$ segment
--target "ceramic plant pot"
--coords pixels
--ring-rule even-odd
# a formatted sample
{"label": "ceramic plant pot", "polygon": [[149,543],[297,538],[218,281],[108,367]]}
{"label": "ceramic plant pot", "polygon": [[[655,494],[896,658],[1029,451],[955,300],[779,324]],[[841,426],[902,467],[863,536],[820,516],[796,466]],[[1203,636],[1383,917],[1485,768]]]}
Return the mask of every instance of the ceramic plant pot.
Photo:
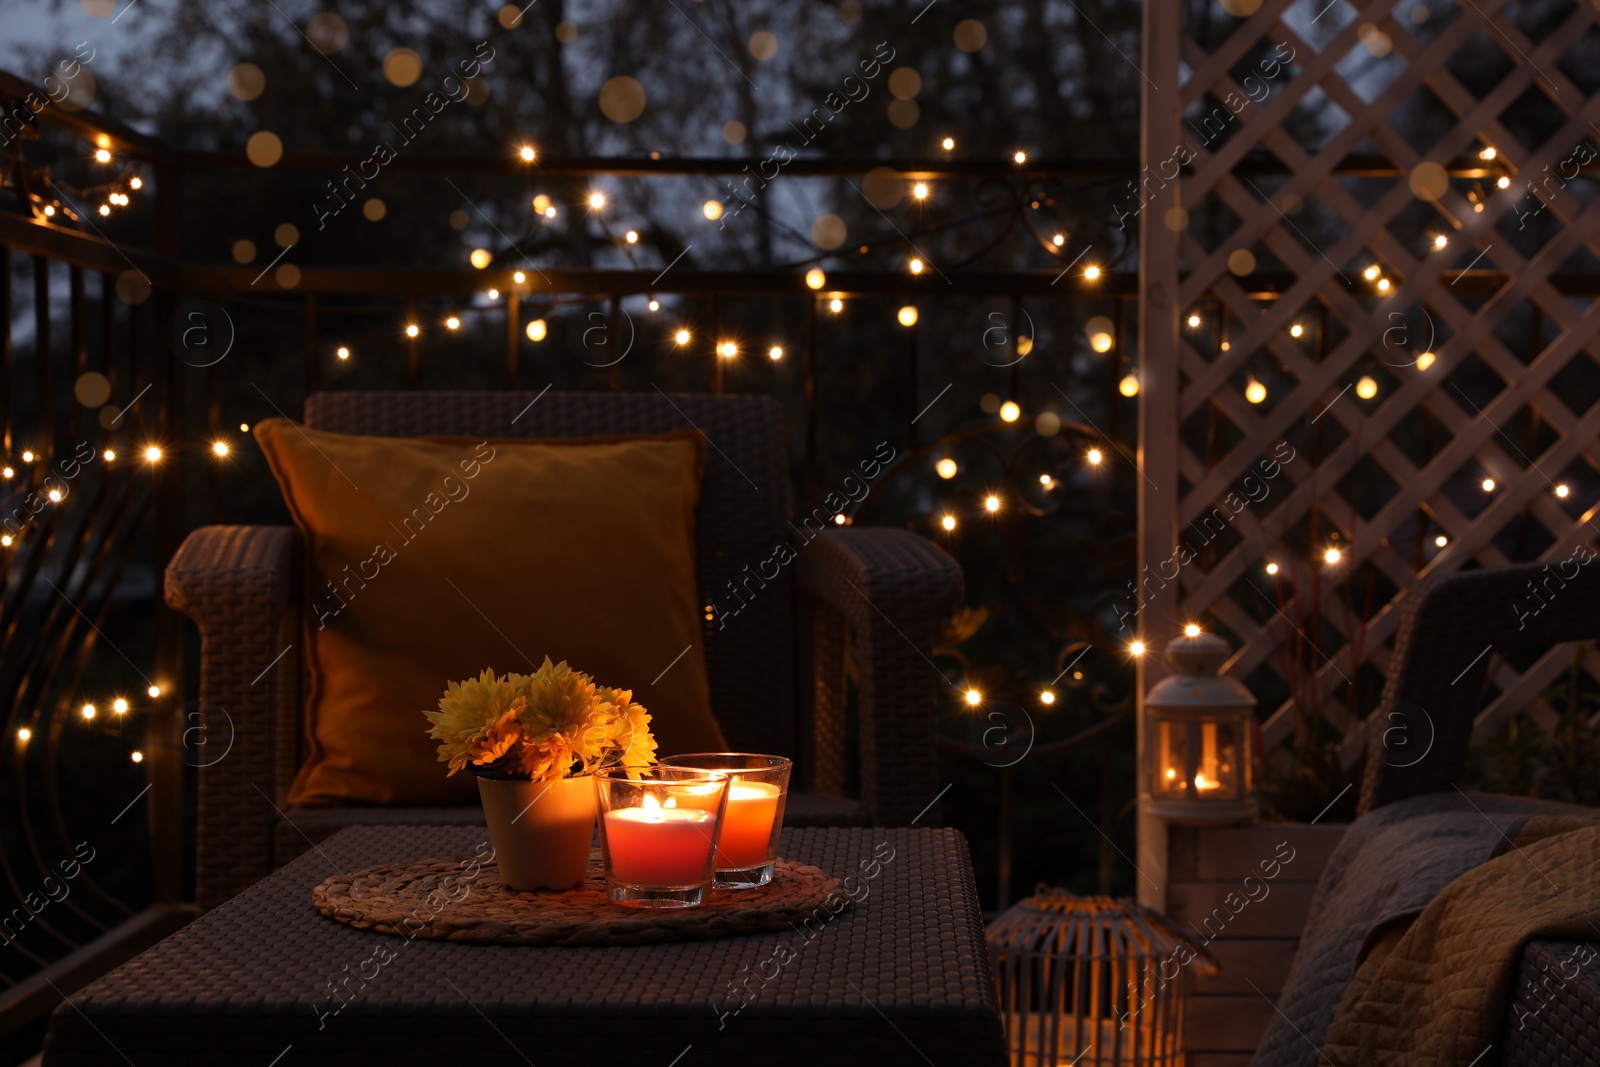
{"label": "ceramic plant pot", "polygon": [[537,783],[525,779],[487,776],[478,776],[480,795],[503,884],[514,891],[566,890],[582,882],[587,869],[597,809],[596,794],[592,776],[584,775]]}

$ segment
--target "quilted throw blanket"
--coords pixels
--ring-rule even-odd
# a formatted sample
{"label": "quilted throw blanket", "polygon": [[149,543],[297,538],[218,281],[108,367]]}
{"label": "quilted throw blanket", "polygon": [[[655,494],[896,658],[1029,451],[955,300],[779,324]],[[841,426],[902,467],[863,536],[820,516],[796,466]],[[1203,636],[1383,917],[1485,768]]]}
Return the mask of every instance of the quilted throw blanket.
{"label": "quilted throw blanket", "polygon": [[1512,849],[1463,875],[1443,890],[1384,954],[1375,953],[1358,970],[1329,1032],[1323,1055],[1336,1067],[1466,1067],[1482,1058],[1500,1039],[1509,990],[1523,946],[1533,937],[1600,937],[1600,822],[1539,815],[1525,823]]}
{"label": "quilted throw blanket", "polygon": [[1342,1001],[1368,948],[1392,931],[1415,919],[1451,882],[1504,852],[1515,855],[1511,843],[1535,814],[1587,819],[1595,814],[1591,809],[1527,798],[1453,792],[1413,798],[1377,809],[1352,824],[1324,870],[1291,970],[1267,1030],[1252,1061],[1252,1067],[1319,1067],[1326,1064],[1322,1050]]}

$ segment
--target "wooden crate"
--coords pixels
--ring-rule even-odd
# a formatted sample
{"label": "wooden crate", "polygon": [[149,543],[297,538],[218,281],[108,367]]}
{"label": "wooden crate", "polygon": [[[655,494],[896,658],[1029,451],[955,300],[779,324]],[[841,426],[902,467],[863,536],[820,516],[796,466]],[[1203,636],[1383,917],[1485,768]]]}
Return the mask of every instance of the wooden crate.
{"label": "wooden crate", "polygon": [[1345,829],[1344,825],[1265,824],[1214,828],[1167,827],[1166,840],[1166,912],[1180,929],[1203,943],[1220,960],[1222,972],[1214,978],[1189,975],[1185,1035],[1189,1067],[1245,1067],[1272,1016],[1309,910],[1316,882]]}

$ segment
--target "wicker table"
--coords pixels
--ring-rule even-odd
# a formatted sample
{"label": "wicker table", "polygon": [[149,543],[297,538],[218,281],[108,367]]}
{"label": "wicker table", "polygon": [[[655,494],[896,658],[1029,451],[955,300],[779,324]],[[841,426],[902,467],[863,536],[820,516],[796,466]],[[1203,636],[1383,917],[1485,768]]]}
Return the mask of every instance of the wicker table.
{"label": "wicker table", "polygon": [[[242,1064],[264,1067],[439,1062],[527,1065],[626,1063],[643,1067],[690,1067],[721,1062],[764,1064],[843,1063],[1001,1065],[1006,1057],[966,843],[954,830],[837,828],[786,830],[784,854],[851,880],[858,902],[830,920],[783,933],[637,947],[523,947],[415,941],[357,930],[318,915],[310,901],[311,889],[336,869],[471,853],[488,836],[481,826],[364,826],[347,829],[72,997],[50,1019],[44,1066]],[[380,943],[393,954],[386,964],[371,962]],[[343,1010],[333,988],[347,983]]]}

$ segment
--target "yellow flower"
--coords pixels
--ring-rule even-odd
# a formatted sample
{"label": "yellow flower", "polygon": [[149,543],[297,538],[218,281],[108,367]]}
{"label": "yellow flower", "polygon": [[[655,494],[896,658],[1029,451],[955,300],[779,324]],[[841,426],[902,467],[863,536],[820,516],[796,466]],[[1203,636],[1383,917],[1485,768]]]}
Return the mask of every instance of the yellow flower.
{"label": "yellow flower", "polygon": [[574,762],[572,750],[560,736],[553,736],[539,741],[524,740],[517,752],[517,762],[519,769],[528,774],[533,782],[553,781],[566,775]]}
{"label": "yellow flower", "polygon": [[534,742],[560,734],[569,745],[586,726],[596,704],[596,689],[592,679],[586,674],[573,670],[565,661],[554,665],[547,655],[543,664],[522,686],[528,703],[522,717],[524,734]]}
{"label": "yellow flower", "polygon": [[623,767],[631,769],[648,765],[656,760],[657,743],[648,727],[651,717],[643,706],[633,702],[631,690],[619,690],[602,687],[597,690],[598,697],[615,710],[611,718],[612,731],[609,743],[613,751],[612,759]]}
{"label": "yellow flower", "polygon": [[438,751],[440,760],[448,763],[451,776],[468,763],[483,764],[503,756],[521,736],[519,717],[523,705],[522,694],[506,681],[498,679],[487,667],[477,679],[449,683],[436,711],[423,712],[432,725],[428,735],[439,741]]}

